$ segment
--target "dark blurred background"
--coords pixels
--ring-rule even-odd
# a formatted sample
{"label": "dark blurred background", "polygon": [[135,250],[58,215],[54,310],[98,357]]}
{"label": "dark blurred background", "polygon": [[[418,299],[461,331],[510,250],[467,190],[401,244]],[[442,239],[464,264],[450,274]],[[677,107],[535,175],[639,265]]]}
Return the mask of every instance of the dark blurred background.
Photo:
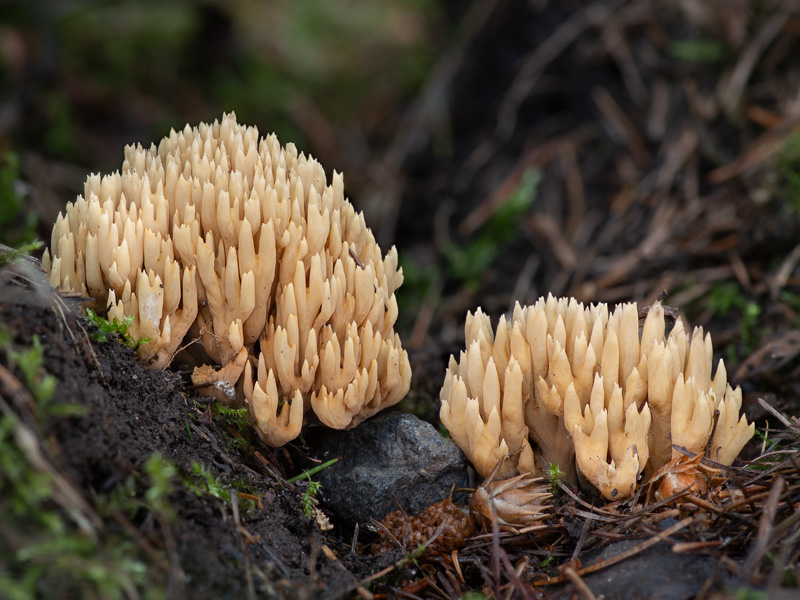
{"label": "dark blurred background", "polygon": [[800,376],[800,92],[800,6],[793,0],[304,0],[26,1],[0,1],[0,242],[16,246],[37,237],[46,241],[57,212],[80,191],[87,173],[118,169],[125,143],[156,143],[173,128],[219,118],[224,110],[316,156],[327,171],[344,171],[346,196],[362,211],[384,249],[397,244],[405,274],[397,327],[411,355],[415,376],[407,407],[433,420],[447,356],[462,347],[464,314],[480,305],[495,318],[519,302],[531,303],[541,294],[572,295],[585,302],[653,301],[664,288],[690,325],[704,325],[714,332],[715,348],[752,401],[759,394],[796,409]]}
{"label": "dark blurred background", "polygon": [[25,184],[26,203],[40,217],[39,235],[45,235],[58,209],[79,192],[86,173],[119,169],[124,144],[156,142],[173,128],[219,118],[223,112],[235,111],[241,122],[257,125],[317,156],[328,170],[346,170],[350,195],[363,187],[373,158],[394,134],[406,105],[422,85],[448,32],[443,8],[431,0],[390,0],[378,2],[315,0],[156,1],[30,0],[0,3],[0,149],[6,168]]}

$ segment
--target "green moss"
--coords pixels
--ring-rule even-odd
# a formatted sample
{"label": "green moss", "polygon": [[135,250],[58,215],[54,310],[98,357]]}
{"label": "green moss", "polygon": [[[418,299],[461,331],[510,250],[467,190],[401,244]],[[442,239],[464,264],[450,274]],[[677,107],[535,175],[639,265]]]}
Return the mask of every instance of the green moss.
{"label": "green moss", "polygon": [[253,429],[250,423],[247,408],[232,408],[224,406],[218,403],[214,403],[211,409],[215,419],[227,427],[229,435],[228,438],[235,448],[244,456],[249,456],[253,450]]}
{"label": "green moss", "polygon": [[[724,281],[717,284],[703,297],[699,299],[697,309],[708,309],[714,316],[723,317],[732,317],[737,319],[741,344],[740,351],[745,354],[752,352],[767,332],[765,328],[761,326],[761,309],[758,303],[748,299],[738,282],[732,281]],[[736,363],[736,348],[728,347],[728,361]]]}
{"label": "green moss", "polygon": [[557,463],[551,462],[547,469],[547,474],[550,484],[551,492],[554,496],[560,492],[560,480],[565,474]]}
{"label": "green moss", "polygon": [[302,495],[301,500],[305,516],[310,519],[314,518],[314,509],[315,507],[314,500],[316,496],[322,488],[321,483],[313,481],[309,479]]}
{"label": "green moss", "polygon": [[15,263],[25,259],[34,252],[42,247],[43,243],[37,239],[31,242],[22,244],[17,248],[12,248],[8,250],[4,250],[0,249],[0,268],[6,265]]}

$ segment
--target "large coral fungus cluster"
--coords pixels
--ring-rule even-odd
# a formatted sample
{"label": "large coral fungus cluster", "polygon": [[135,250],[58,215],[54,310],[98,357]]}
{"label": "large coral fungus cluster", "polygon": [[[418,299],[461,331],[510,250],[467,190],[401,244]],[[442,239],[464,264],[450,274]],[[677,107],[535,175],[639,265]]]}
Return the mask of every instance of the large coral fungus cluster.
{"label": "large coral fungus cluster", "polygon": [[256,128],[239,125],[232,113],[220,121],[174,132],[147,151],[140,146],[127,146],[122,170],[106,176],[90,175],[83,192],[56,221],[50,250],[43,260],[53,286],[93,297],[99,306],[109,308],[108,319],[134,317],[129,331],[134,338],[150,338],[138,348],[138,356],[155,368],[165,367],[188,341],[199,340],[206,355],[196,362],[220,364],[220,370],[207,366],[196,369],[193,380],[221,399],[233,401],[242,387],[263,440],[277,446],[299,435],[305,411],[312,409],[323,423],[336,428],[349,428],[404,397],[410,383],[410,364],[393,329],[398,312],[394,293],[403,281],[394,247],[384,258],[363,218],[343,196],[343,177],[335,172],[329,185],[323,167],[290,144],[283,148],[274,135],[260,138]]}
{"label": "large coral fungus cluster", "polygon": [[637,304],[619,305],[612,313],[604,303],[587,307],[575,300],[546,298],[529,307],[516,306],[510,319],[502,316],[494,333],[488,317],[479,310],[466,318],[466,349],[457,360],[452,356],[441,393],[441,420],[480,474],[486,477],[502,457],[510,455],[503,467],[505,476],[537,470],[536,453],[546,465],[554,462],[576,482],[577,471],[608,499],[629,497],[642,473],[651,474],[679,455],[673,444],[729,466],[752,435],[755,427],[740,416],[742,390],[730,386],[721,360],[712,379],[712,342],[700,327],[688,335],[679,319],[667,336],[664,309],[658,302],[649,309],[641,330]]}

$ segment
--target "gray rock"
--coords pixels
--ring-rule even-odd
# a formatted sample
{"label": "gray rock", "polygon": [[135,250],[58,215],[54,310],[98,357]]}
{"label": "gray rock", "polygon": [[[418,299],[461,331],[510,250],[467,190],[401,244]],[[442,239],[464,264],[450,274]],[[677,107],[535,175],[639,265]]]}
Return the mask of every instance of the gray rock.
{"label": "gray rock", "polygon": [[373,518],[378,520],[401,507],[409,514],[415,514],[424,508],[447,497],[455,483],[456,488],[468,486],[468,469],[465,456],[455,444],[438,433],[434,427],[412,415],[399,412],[389,412],[377,416],[349,431],[326,431],[307,436],[313,456],[324,461],[340,456],[340,461],[315,476],[322,484],[321,502],[339,519],[364,523]]}
{"label": "gray rock", "polygon": [[[636,600],[644,598],[651,600],[688,600],[695,597],[707,579],[714,574],[716,561],[713,557],[671,552],[671,545],[665,542],[659,542],[650,548],[607,568],[584,577],[584,581],[595,596],[623,600]],[[610,544],[593,558],[588,558],[583,562],[585,566],[609,560],[641,544],[643,540],[625,540]],[[575,597],[576,591],[571,584],[553,595],[559,600]]]}

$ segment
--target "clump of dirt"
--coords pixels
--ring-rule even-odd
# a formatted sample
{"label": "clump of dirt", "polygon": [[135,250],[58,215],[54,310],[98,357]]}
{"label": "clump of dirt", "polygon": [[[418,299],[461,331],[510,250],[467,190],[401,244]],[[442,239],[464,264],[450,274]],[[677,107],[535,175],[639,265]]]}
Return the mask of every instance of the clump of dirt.
{"label": "clump of dirt", "polygon": [[[132,556],[147,564],[144,588],[168,589],[172,597],[247,597],[248,591],[278,596],[332,598],[345,595],[355,587],[356,578],[340,562],[323,557],[321,550],[325,542],[314,521],[304,515],[300,487],[285,483],[278,473],[282,470],[266,447],[256,447],[231,425],[230,420],[186,391],[180,375],[167,371],[151,371],[137,361],[133,350],[117,342],[102,343],[91,339],[94,327],[83,317],[83,302],[55,296],[36,267],[24,263],[0,272],[0,323],[4,332],[2,395],[10,400],[3,403],[3,415],[37,433],[37,444],[45,458],[85,502],[86,511],[94,516],[93,531],[101,540],[122,537],[138,547]],[[24,388],[19,353],[35,347],[43,349],[39,377],[56,377],[57,387],[45,405]],[[9,552],[26,552],[25,535],[16,535],[14,521],[3,519],[0,538]],[[36,595],[54,598],[66,589],[79,596],[81,587],[66,585],[61,577],[39,582]],[[168,478],[168,494],[162,507],[157,498],[158,478]],[[25,561],[16,561],[14,577],[27,574]],[[57,501],[49,508],[69,510],[69,505]]]}

